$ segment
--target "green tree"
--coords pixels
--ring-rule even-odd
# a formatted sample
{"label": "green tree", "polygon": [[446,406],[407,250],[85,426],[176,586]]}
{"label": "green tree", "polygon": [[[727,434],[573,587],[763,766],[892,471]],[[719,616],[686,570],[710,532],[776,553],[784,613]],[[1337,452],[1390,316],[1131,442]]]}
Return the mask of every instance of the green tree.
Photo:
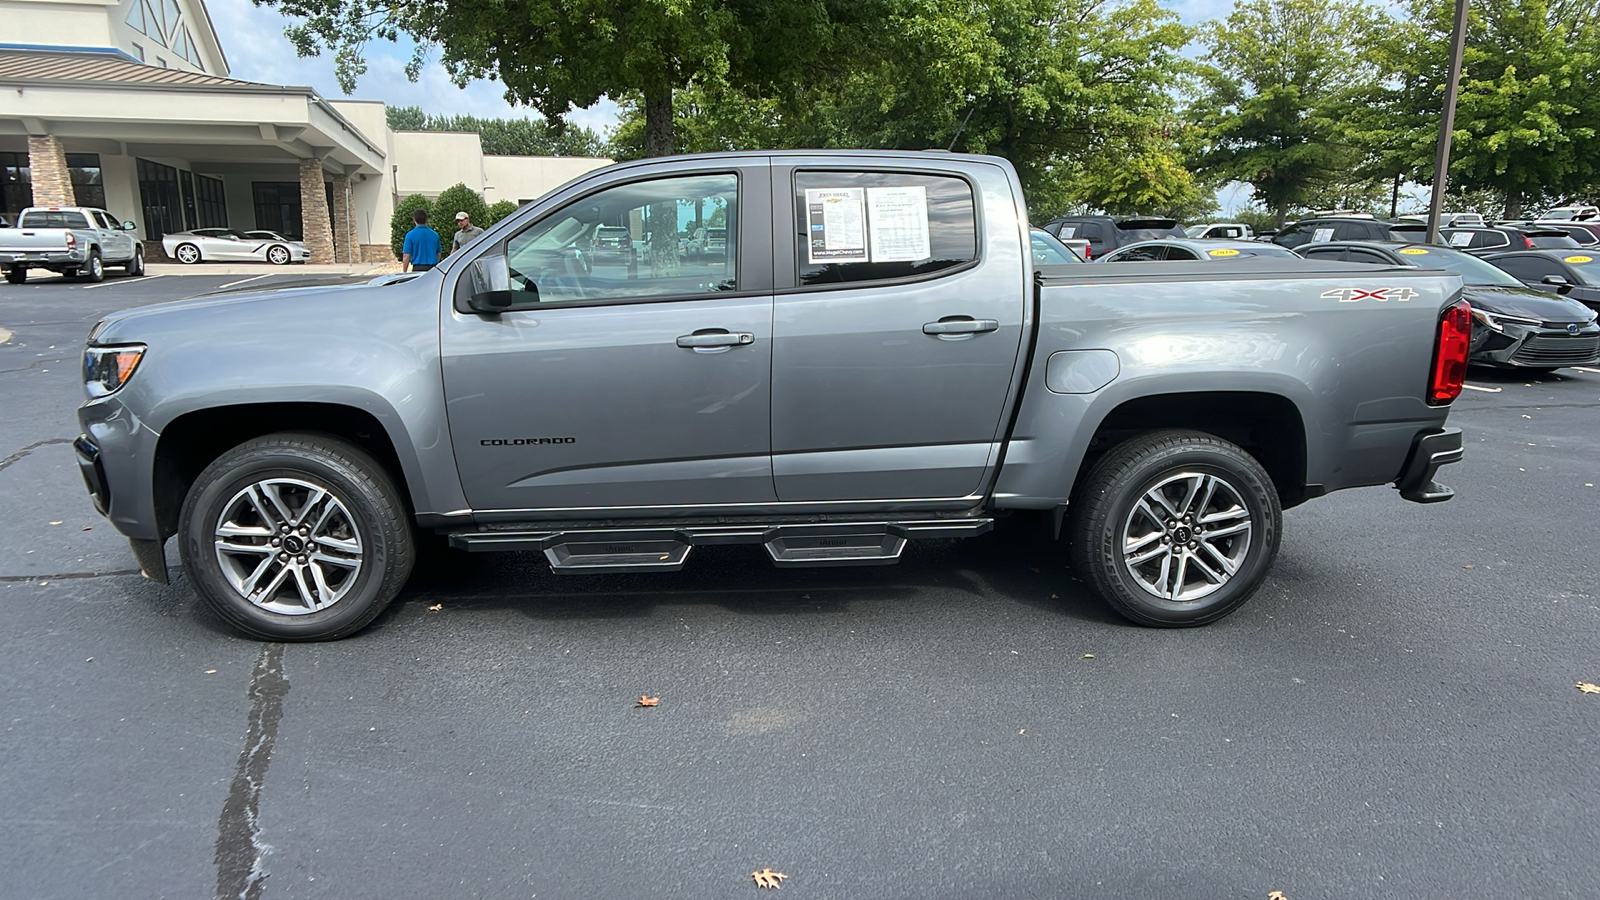
{"label": "green tree", "polygon": [[1200,170],[1217,178],[1243,181],[1253,186],[1255,199],[1273,212],[1280,227],[1293,207],[1304,205],[1321,187],[1350,180],[1362,156],[1343,128],[1344,105],[1353,88],[1371,75],[1359,57],[1368,24],[1378,20],[1378,12],[1358,0],[1240,0],[1226,20],[1210,24],[1204,37],[1208,50],[1201,73],[1204,91],[1190,112],[1208,134],[1207,146],[1195,158]]}
{"label": "green tree", "polygon": [[486,228],[516,212],[519,207],[513,200],[503,199],[489,206],[486,218],[482,226]]}
{"label": "green tree", "polygon": [[405,131],[426,130],[427,116],[419,106],[407,106],[399,107],[386,105],[385,109],[388,128],[392,130]]}
{"label": "green tree", "polygon": [[551,121],[529,118],[483,118],[467,115],[438,116],[426,115],[417,107],[387,107],[389,127],[396,130],[406,130],[479,133],[485,155],[506,156],[576,156],[599,157],[608,155],[607,140],[591,129],[571,125],[560,120]]}
{"label": "green tree", "polygon": [[467,212],[471,220],[481,228],[487,220],[489,208],[480,194],[467,187],[464,183],[458,183],[443,191],[432,203],[430,216],[437,216],[438,222],[430,219],[430,223],[445,237],[444,247],[449,248],[455,230],[454,217],[459,212]]}
{"label": "green tree", "polygon": [[[1600,184],[1600,155],[1595,149],[1600,129],[1600,5],[1572,0],[1477,0],[1471,5],[1452,143],[1450,185],[1468,191],[1490,190],[1500,197],[1507,217],[1520,217],[1525,201],[1549,196],[1582,196]],[[1442,109],[1454,5],[1444,0],[1409,0],[1410,18],[1376,46],[1386,76],[1367,97],[1368,112],[1360,118],[1362,136],[1391,171],[1407,173],[1421,183],[1431,183],[1439,120]]]}
{"label": "green tree", "polygon": [[573,107],[588,107],[602,96],[639,96],[644,110],[646,153],[660,156],[674,151],[673,94],[699,76],[710,76],[754,93],[788,84],[832,60],[835,26],[853,20],[870,22],[881,5],[899,0],[640,0],[608,4],[593,0],[415,0],[403,4],[380,0],[253,0],[303,20],[285,31],[301,55],[314,55],[326,47],[336,52],[336,75],[348,93],[366,67],[362,48],[372,38],[395,40],[403,32],[419,43],[407,71],[415,79],[428,54],[435,49],[456,82],[495,77],[505,85],[507,100],[531,106],[553,121]]}

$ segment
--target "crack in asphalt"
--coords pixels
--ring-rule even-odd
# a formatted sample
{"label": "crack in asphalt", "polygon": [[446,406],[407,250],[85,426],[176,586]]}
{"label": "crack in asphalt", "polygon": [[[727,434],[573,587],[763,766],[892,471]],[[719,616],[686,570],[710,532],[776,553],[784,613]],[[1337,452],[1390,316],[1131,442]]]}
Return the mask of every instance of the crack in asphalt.
{"label": "crack in asphalt", "polygon": [[71,443],[73,439],[66,438],[62,439],[48,439],[31,444],[12,454],[0,460],[0,472],[24,458],[36,450],[46,446]]}
{"label": "crack in asphalt", "polygon": [[135,569],[114,570],[102,572],[77,572],[46,574],[20,575],[0,575],[0,583],[25,583],[37,581],[41,582],[56,580],[91,579],[141,574],[141,570]]}
{"label": "crack in asphalt", "polygon": [[217,874],[215,900],[260,900],[267,876],[264,861],[273,848],[260,840],[259,801],[282,715],[283,702],[290,686],[283,673],[284,643],[263,644],[250,684],[249,693],[251,701],[246,737],[219,821],[215,855]]}
{"label": "crack in asphalt", "polygon": [[17,368],[0,370],[0,375],[9,374],[27,371],[43,365],[54,363],[63,363],[70,362],[75,358],[72,356],[49,359],[45,359],[39,360],[28,366]]}

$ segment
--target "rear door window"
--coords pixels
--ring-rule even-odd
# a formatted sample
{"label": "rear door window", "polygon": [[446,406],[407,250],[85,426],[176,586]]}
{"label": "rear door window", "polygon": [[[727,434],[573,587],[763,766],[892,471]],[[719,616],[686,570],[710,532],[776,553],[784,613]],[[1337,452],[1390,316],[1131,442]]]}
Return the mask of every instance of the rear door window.
{"label": "rear door window", "polygon": [[85,229],[91,226],[83,213],[78,211],[46,210],[26,212],[22,217],[19,228],[52,228]]}
{"label": "rear door window", "polygon": [[951,175],[893,172],[797,171],[794,177],[798,240],[796,263],[798,285],[817,286],[914,278],[962,268],[977,260],[978,228],[973,189],[965,179]]}
{"label": "rear door window", "polygon": [[1367,264],[1390,265],[1394,264],[1390,259],[1376,252],[1359,248],[1349,248],[1347,257],[1347,261]]}
{"label": "rear door window", "polygon": [[1546,275],[1565,275],[1559,263],[1542,256],[1517,256],[1492,260],[1494,264],[1511,274],[1519,280],[1528,283],[1540,283]]}

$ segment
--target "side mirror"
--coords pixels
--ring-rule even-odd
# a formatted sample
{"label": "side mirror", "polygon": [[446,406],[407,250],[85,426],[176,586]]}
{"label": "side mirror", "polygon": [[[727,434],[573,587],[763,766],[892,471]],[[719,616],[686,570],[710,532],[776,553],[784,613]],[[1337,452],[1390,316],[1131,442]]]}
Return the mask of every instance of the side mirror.
{"label": "side mirror", "polygon": [[1570,282],[1564,276],[1552,274],[1546,276],[1542,279],[1542,283],[1559,287],[1566,287],[1570,286]]}
{"label": "side mirror", "polygon": [[136,230],[137,226],[133,221],[126,221],[122,223],[122,230],[131,232]]}
{"label": "side mirror", "polygon": [[505,256],[497,254],[483,256],[473,261],[468,274],[470,278],[471,292],[467,300],[468,307],[475,313],[491,315],[526,307],[538,303],[539,297],[536,285],[528,283],[517,291],[512,290],[509,266]]}

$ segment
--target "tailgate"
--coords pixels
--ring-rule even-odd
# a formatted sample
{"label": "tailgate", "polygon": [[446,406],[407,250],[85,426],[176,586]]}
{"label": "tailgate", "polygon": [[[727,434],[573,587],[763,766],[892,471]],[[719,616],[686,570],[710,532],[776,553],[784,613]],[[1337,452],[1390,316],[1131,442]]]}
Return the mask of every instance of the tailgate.
{"label": "tailgate", "polygon": [[57,228],[14,228],[0,230],[0,253],[22,254],[27,253],[64,253],[67,249],[67,229]]}

